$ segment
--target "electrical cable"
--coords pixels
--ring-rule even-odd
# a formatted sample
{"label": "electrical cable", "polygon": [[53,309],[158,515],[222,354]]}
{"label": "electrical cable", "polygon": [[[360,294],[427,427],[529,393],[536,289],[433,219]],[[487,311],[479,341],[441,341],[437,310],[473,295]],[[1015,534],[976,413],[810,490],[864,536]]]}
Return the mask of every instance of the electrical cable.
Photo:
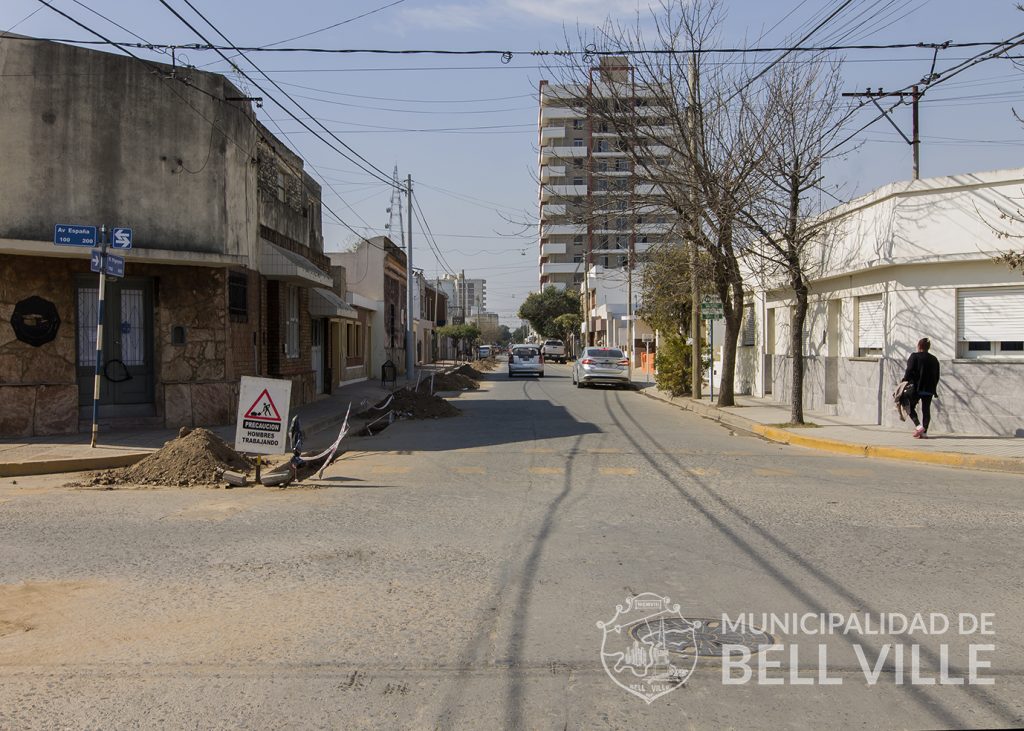
{"label": "electrical cable", "polygon": [[[371,174],[376,171],[380,180],[391,186],[393,182],[386,173],[361,155],[323,125],[317,122],[320,127],[358,160],[343,152],[319,134],[314,132],[315,136],[358,167]],[[305,114],[315,120],[313,116],[240,50],[188,0],[183,1],[259,73]],[[312,132],[310,127],[236,65],[219,49],[213,49],[237,70],[269,99],[301,125]],[[205,42],[210,44],[204,35],[165,0],[156,0]]]}

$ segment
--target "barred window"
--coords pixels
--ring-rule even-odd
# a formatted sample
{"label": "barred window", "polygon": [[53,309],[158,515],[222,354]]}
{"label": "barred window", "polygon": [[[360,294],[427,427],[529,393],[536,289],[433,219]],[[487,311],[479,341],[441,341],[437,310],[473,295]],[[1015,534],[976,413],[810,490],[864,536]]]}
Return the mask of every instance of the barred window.
{"label": "barred window", "polygon": [[230,314],[234,320],[243,322],[247,321],[248,308],[248,276],[243,272],[229,272],[228,281],[228,309]]}

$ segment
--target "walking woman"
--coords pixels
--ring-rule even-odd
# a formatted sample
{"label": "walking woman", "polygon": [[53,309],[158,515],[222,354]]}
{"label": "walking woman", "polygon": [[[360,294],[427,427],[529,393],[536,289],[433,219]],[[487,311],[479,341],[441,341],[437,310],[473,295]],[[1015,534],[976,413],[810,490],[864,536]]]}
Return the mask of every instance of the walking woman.
{"label": "walking woman", "polygon": [[[908,414],[915,426],[913,438],[927,438],[927,433],[931,418],[931,402],[937,391],[940,373],[939,359],[930,354],[930,340],[922,337],[917,344],[917,351],[909,356],[903,380],[914,386],[913,393],[909,400]],[[917,401],[921,401],[922,417],[920,421],[916,412]]]}

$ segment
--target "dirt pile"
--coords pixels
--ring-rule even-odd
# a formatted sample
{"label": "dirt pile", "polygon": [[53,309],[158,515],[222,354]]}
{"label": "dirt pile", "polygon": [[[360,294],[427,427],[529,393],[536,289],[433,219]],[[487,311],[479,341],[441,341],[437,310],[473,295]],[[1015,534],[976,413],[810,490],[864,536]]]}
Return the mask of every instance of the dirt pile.
{"label": "dirt pile", "polygon": [[470,366],[479,372],[486,371],[492,371],[498,369],[498,361],[494,358],[486,358],[488,359],[477,360],[470,363]]}
{"label": "dirt pile", "polygon": [[[453,372],[454,374],[458,374],[474,380],[479,380],[484,376],[483,372],[474,367],[474,365],[468,363],[456,368]],[[480,361],[476,361],[475,363],[480,363]]]}
{"label": "dirt pile", "polygon": [[462,412],[444,399],[424,391],[414,392],[407,388],[402,388],[395,391],[391,400],[386,407],[381,408],[387,399],[380,402],[374,407],[358,414],[356,418],[368,418],[375,419],[385,414],[390,410],[394,412],[396,417],[422,419],[457,416]]}
{"label": "dirt pile", "polygon": [[162,447],[131,467],[92,473],[80,486],[115,485],[204,486],[221,484],[217,474],[224,469],[248,472],[251,466],[249,461],[214,433],[204,428],[197,428],[189,432],[182,429],[182,435],[168,442]]}
{"label": "dirt pile", "polygon": [[[474,390],[479,388],[479,383],[470,377],[457,372],[434,375],[433,384],[434,391],[451,391]],[[431,382],[430,378],[425,377],[420,384],[420,391],[429,391]]]}

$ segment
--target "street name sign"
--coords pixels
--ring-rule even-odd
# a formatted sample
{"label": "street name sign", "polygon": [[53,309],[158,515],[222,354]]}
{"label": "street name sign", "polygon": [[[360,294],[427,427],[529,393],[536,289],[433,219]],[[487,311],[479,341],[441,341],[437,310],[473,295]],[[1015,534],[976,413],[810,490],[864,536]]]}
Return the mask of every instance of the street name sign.
{"label": "street name sign", "polygon": [[111,254],[106,254],[104,258],[103,267],[104,272],[110,276],[119,278],[124,276],[124,272],[125,258]]}
{"label": "street name sign", "polygon": [[111,234],[111,247],[115,249],[132,249],[132,228],[118,227],[120,228],[113,228]]}
{"label": "street name sign", "polygon": [[286,439],[290,402],[291,380],[271,379],[243,376],[241,378],[236,429],[235,450],[252,454],[280,454],[286,452]]}
{"label": "street name sign", "polygon": [[96,226],[87,226],[67,224],[56,224],[54,227],[54,237],[53,241],[55,245],[67,246],[94,247],[98,245],[97,230]]}

